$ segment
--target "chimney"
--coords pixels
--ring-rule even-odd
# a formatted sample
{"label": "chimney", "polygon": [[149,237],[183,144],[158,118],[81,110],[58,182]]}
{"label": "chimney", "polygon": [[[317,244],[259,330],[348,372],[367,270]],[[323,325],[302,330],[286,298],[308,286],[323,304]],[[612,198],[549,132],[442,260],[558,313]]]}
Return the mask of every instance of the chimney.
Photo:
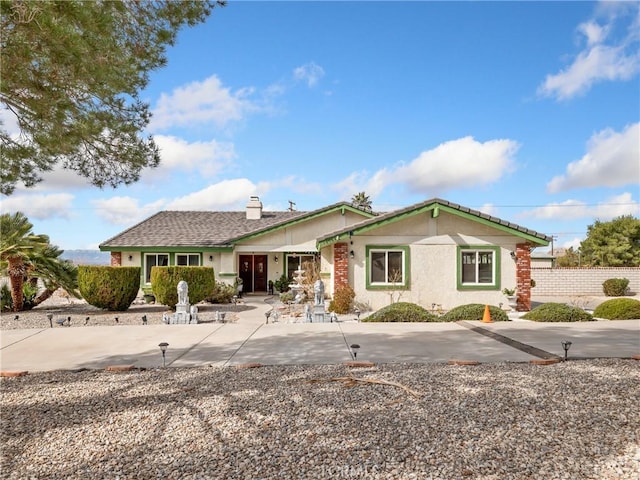
{"label": "chimney", "polygon": [[257,220],[261,219],[262,213],[262,204],[258,196],[251,196],[249,201],[246,207],[246,218],[249,220]]}

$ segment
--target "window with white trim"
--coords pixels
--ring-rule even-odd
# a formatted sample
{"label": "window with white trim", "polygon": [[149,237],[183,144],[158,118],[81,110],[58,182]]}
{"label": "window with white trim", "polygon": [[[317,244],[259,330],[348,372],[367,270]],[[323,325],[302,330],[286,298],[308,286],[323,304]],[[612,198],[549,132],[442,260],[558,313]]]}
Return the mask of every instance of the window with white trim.
{"label": "window with white trim", "polygon": [[200,254],[175,254],[175,264],[179,266],[200,266]]}
{"label": "window with white trim", "polygon": [[168,266],[169,262],[169,254],[145,254],[145,282],[150,283],[151,268],[154,266]]}
{"label": "window with white trim", "polygon": [[405,253],[404,250],[372,250],[369,251],[370,259],[370,267],[369,276],[371,285],[405,285],[405,280],[404,257]]}
{"label": "window with white trim", "polygon": [[493,250],[462,250],[460,259],[461,267],[461,281],[462,285],[491,285],[495,284],[496,272],[496,252]]}

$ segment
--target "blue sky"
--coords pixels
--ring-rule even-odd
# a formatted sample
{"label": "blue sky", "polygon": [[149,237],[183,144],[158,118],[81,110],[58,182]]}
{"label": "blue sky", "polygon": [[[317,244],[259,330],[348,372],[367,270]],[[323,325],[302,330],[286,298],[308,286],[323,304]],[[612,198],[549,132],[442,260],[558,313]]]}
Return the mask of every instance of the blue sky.
{"label": "blue sky", "polygon": [[25,211],[37,232],[50,235],[52,242],[65,249],[97,248],[98,244],[160,210],[242,210],[251,195],[258,195],[267,210],[286,210],[291,199],[299,210],[311,210],[345,200],[362,191],[371,197],[374,210],[385,211],[438,197],[467,206],[555,237],[555,247],[577,246],[594,220],[606,221],[623,214],[640,215],[640,22],[638,2],[254,2],[231,0],[226,8],[216,9],[205,24],[182,31],[164,69],[154,72],[144,96],[155,113],[149,127],[161,149],[162,166],[144,172],[137,185],[99,190],[68,171],[52,171],[36,189],[20,189],[2,200],[2,211]]}

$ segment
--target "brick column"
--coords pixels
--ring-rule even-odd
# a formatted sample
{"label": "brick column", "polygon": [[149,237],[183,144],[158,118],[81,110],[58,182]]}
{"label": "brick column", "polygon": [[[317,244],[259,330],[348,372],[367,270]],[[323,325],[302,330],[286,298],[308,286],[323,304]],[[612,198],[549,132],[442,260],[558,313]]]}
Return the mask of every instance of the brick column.
{"label": "brick column", "polygon": [[333,249],[334,256],[333,260],[334,276],[334,293],[338,287],[344,285],[348,285],[349,280],[348,255],[348,243],[335,243]]}
{"label": "brick column", "polygon": [[527,243],[516,244],[516,276],[517,298],[517,311],[531,311],[531,265],[530,248]]}
{"label": "brick column", "polygon": [[121,266],[122,264],[122,252],[113,252],[112,250],[111,254],[110,263],[111,266]]}

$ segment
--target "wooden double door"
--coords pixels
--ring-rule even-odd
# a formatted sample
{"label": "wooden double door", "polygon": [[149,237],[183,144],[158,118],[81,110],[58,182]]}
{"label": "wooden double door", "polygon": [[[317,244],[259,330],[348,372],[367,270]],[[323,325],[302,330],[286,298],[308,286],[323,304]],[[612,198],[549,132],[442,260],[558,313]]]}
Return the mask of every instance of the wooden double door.
{"label": "wooden double door", "polygon": [[243,293],[262,292],[267,292],[267,255],[251,255],[239,255],[239,276],[242,280],[243,284]]}

